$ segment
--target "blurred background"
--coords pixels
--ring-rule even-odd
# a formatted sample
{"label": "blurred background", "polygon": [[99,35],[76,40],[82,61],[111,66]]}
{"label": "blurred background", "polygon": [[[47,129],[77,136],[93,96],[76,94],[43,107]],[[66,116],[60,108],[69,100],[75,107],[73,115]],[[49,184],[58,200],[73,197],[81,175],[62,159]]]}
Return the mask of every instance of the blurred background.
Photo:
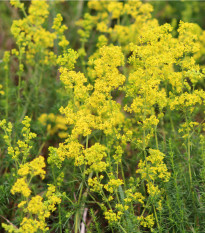
{"label": "blurred background", "polygon": [[[169,23],[176,29],[180,20],[187,22],[197,23],[205,31],[205,1],[142,1],[144,2],[148,2],[154,6],[153,16],[157,18],[160,24]],[[64,18],[64,22],[69,28],[67,35],[68,40],[70,41],[73,48],[78,48],[79,44],[77,33],[77,28],[75,25],[76,20],[82,17],[84,13],[87,9],[87,1],[62,1],[52,0],[48,3],[52,5],[54,4],[56,6],[51,8],[52,10],[50,18],[53,18],[56,14],[56,12],[61,12]],[[21,17],[21,13],[16,9],[10,5],[9,1],[0,1],[0,61],[2,58],[4,50],[9,50],[15,47],[14,41],[10,32],[10,28],[13,20]],[[23,2],[29,7],[30,1]]]}

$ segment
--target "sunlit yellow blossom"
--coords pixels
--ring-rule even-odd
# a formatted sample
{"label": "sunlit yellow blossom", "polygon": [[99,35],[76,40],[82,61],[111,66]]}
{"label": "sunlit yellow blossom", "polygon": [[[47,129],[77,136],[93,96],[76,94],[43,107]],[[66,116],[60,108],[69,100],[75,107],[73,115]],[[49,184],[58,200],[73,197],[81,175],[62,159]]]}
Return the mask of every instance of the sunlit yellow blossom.
{"label": "sunlit yellow blossom", "polygon": [[45,174],[46,174],[45,170],[42,169],[45,168],[46,164],[45,166],[44,158],[43,156],[39,156],[39,157],[33,160],[29,163],[29,167],[32,175],[37,176],[35,175],[40,175],[43,180],[45,178]]}
{"label": "sunlit yellow blossom", "polygon": [[31,192],[31,190],[29,188],[27,183],[26,182],[25,178],[19,178],[15,183],[12,188],[11,191],[12,194],[19,193],[20,193],[24,196],[26,197],[30,196]]}
{"label": "sunlit yellow blossom", "polygon": [[105,185],[104,186],[104,187],[108,192],[113,193],[114,191],[115,190],[121,185],[123,184],[123,181],[119,179],[110,179],[110,181]]}
{"label": "sunlit yellow blossom", "polygon": [[152,213],[151,215],[149,215],[145,217],[141,216],[136,218],[140,221],[140,225],[142,225],[144,227],[152,228],[154,224],[154,218]]}

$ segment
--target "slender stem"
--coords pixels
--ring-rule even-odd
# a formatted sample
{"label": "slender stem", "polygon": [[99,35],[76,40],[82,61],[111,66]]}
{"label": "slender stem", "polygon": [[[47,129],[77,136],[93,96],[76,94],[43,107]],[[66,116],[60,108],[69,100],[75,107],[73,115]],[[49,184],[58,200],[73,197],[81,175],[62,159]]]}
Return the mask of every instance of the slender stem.
{"label": "slender stem", "polygon": [[21,98],[20,93],[21,89],[22,73],[22,52],[20,46],[19,47],[19,64],[18,79],[18,92],[17,96],[18,112],[18,116],[20,112],[21,101]]}
{"label": "slender stem", "polygon": [[18,115],[20,112],[20,101],[21,103],[20,96],[21,82],[21,75],[19,75],[18,84],[18,94],[17,98],[18,106]]}
{"label": "slender stem", "polygon": [[188,146],[187,150],[188,148],[188,162],[189,170],[190,182],[192,188],[192,179],[191,164],[191,159],[190,144],[190,138],[188,135],[188,143],[187,148]]}
{"label": "slender stem", "polygon": [[187,114],[185,112],[185,116],[187,128],[188,139],[187,140],[187,149],[188,163],[189,175],[191,187],[192,189],[192,180],[191,165],[191,161],[190,163],[191,159],[191,150],[190,146],[191,148],[190,140],[189,127],[189,123],[187,118]]}
{"label": "slender stem", "polygon": [[155,135],[156,147],[158,150],[159,146],[158,148],[158,143],[157,130],[157,125],[155,128]]}
{"label": "slender stem", "polygon": [[157,215],[155,206],[153,205],[154,212],[156,221],[157,222],[157,226],[159,230],[160,233],[161,231],[161,227],[160,227]]}
{"label": "slender stem", "polygon": [[8,70],[7,68],[6,73],[6,106],[5,107],[6,119],[8,122],[8,110],[9,106],[8,101],[8,89],[9,91],[8,87],[9,89],[8,84],[8,77],[9,79],[8,75],[9,77]]}
{"label": "slender stem", "polygon": [[78,223],[79,219],[78,221],[79,216],[79,212],[78,211],[75,217],[75,233],[79,232],[78,231]]}
{"label": "slender stem", "polygon": [[61,211],[61,206],[62,205],[58,204],[59,212],[58,210],[59,218],[59,223],[60,227],[59,225],[60,229],[60,233],[62,233],[62,224]]}
{"label": "slender stem", "polygon": [[123,168],[122,164],[122,160],[120,163],[122,176],[124,184],[125,189],[126,187],[126,182]]}
{"label": "slender stem", "polygon": [[[83,185],[85,181],[85,167],[84,165],[84,170],[82,175],[83,181],[81,183],[80,192],[78,200],[78,204],[80,204],[82,196],[82,193],[84,185]],[[79,219],[80,211],[78,210],[75,216],[75,233],[79,232],[78,231]],[[86,141],[86,149],[88,148],[89,138],[89,137],[87,134]],[[91,176],[93,175],[91,174],[90,174]]]}
{"label": "slender stem", "polygon": [[[60,233],[62,233],[62,225],[61,210],[61,206],[62,205],[58,204],[58,213],[59,223]],[[57,184],[54,172],[53,165],[51,168],[54,181],[55,186],[57,187]]]}
{"label": "slender stem", "polygon": [[128,233],[127,232],[119,223],[118,225],[124,233]]}

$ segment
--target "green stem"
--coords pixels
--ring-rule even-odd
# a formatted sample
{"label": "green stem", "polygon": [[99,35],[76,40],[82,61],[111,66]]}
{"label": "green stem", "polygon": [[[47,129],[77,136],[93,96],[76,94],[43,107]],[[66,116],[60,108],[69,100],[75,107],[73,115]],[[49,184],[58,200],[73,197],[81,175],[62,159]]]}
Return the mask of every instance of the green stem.
{"label": "green stem", "polygon": [[161,227],[160,227],[157,215],[155,206],[153,205],[154,212],[156,221],[157,222],[157,226],[159,230],[160,233],[161,231]]}
{"label": "green stem", "polygon": [[60,229],[60,233],[62,233],[62,224],[61,211],[61,206],[62,205],[58,204],[59,212],[58,210],[59,218],[59,223],[60,227],[59,225]]}
{"label": "green stem", "polygon": [[21,89],[22,73],[22,69],[21,71],[22,67],[22,54],[20,46],[19,49],[19,64],[18,79],[18,92],[17,96],[18,112],[18,116],[20,112],[21,101],[21,98],[20,93]]}
{"label": "green stem", "polygon": [[156,147],[158,150],[159,146],[158,148],[158,143],[157,130],[157,125],[155,128],[155,135]]}
{"label": "green stem", "polygon": [[20,112],[20,101],[21,103],[20,96],[21,82],[21,75],[19,75],[18,84],[18,94],[17,98],[18,108],[18,115]]}
{"label": "green stem", "polygon": [[122,160],[120,163],[122,176],[124,184],[125,190],[126,188],[126,184],[124,172],[122,164]]}
{"label": "green stem", "polygon": [[191,187],[192,190],[192,180],[191,165],[191,150],[190,146],[191,148],[190,140],[189,127],[189,123],[187,118],[187,114],[185,112],[185,117],[187,128],[188,139],[187,140],[187,149],[188,163],[189,175]]}
{"label": "green stem", "polygon": [[188,148],[188,161],[189,173],[191,188],[192,186],[192,179],[191,164],[191,159],[190,144],[190,138],[188,135],[188,143],[187,148],[188,146],[187,150]]}
{"label": "green stem", "polygon": [[9,89],[8,84],[8,77],[9,79],[8,75],[9,77],[8,71],[7,69],[6,74],[6,104],[5,109],[6,119],[8,122],[8,110],[9,106],[8,101],[8,89],[9,91],[8,87]]}
{"label": "green stem", "polygon": [[[79,205],[81,201],[82,193],[84,185],[83,184],[85,181],[85,167],[84,165],[84,170],[82,175],[83,181],[81,183],[80,192],[78,200],[78,205]],[[78,210],[75,216],[75,233],[79,232],[78,231],[79,219],[80,211]],[[86,141],[86,149],[88,148],[89,138],[87,134]],[[93,175],[91,173],[89,177]]]}
{"label": "green stem", "polygon": [[118,225],[124,233],[128,233],[127,232],[119,223]]}
{"label": "green stem", "polygon": [[75,218],[75,233],[78,233],[78,224],[79,218],[78,220],[79,216],[79,212],[77,212]]}
{"label": "green stem", "polygon": [[[62,233],[62,225],[61,210],[61,206],[62,205],[58,204],[58,213],[59,223],[60,233]],[[51,168],[54,181],[55,186],[57,187],[57,184],[54,172],[53,165]]]}

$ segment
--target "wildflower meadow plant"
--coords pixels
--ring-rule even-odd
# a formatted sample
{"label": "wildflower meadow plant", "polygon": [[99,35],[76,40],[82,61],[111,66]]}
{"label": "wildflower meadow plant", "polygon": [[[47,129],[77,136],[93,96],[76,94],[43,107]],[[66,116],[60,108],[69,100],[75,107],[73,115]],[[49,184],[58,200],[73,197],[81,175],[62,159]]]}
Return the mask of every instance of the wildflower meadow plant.
{"label": "wildflower meadow plant", "polygon": [[[21,16],[12,23],[11,30],[16,46],[10,51],[6,51],[2,60],[4,80],[0,86],[0,93],[2,113],[0,124],[1,132],[0,141],[2,148],[0,152],[2,165],[1,173],[2,207],[0,214],[2,218],[2,231],[11,232],[72,232],[76,233],[95,232],[121,232],[125,233],[156,232],[203,232],[205,228],[204,210],[205,206],[204,165],[204,149],[205,139],[204,108],[205,98],[204,81],[205,71],[203,67],[204,32],[197,24],[180,21],[177,29],[167,23],[160,25],[157,19],[152,17],[153,5],[139,1],[88,1],[81,16],[83,3],[77,2],[78,16],[75,21],[77,43],[68,40],[67,31],[71,34],[69,22],[64,21],[64,15],[57,12],[59,3],[68,7],[72,3],[34,0],[29,3],[24,3],[18,0],[12,0],[11,4]],[[16,76],[16,83],[11,77]]]}

